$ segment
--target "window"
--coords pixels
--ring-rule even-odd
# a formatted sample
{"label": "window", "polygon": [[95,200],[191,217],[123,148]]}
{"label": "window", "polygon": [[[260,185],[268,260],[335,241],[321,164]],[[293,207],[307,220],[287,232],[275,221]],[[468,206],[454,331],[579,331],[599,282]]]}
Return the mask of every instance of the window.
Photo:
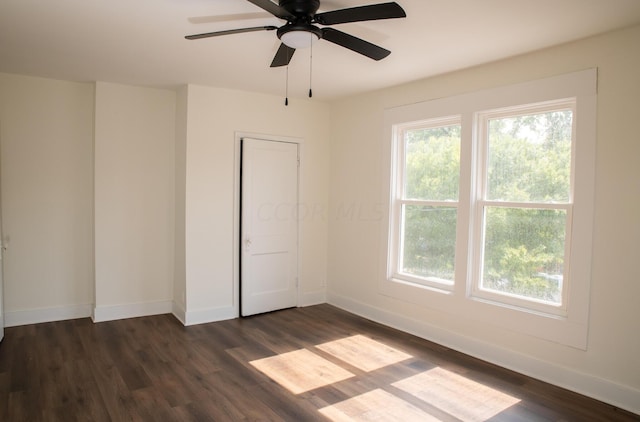
{"label": "window", "polygon": [[397,168],[399,173],[395,204],[399,237],[395,248],[394,265],[396,276],[417,283],[443,287],[453,285],[457,212],[459,189],[460,159],[460,128],[459,117],[417,123],[399,127],[397,148],[398,160]]}
{"label": "window", "polygon": [[501,110],[480,112],[476,114],[478,152],[476,160],[478,182],[474,207],[477,214],[476,240],[472,246],[480,258],[475,264],[474,295],[553,314],[564,314],[566,307],[566,295],[563,291],[570,245],[566,238],[571,229],[573,159],[572,161],[574,99],[547,103],[513,107]]}
{"label": "window", "polygon": [[595,144],[595,69],[538,81],[386,110],[386,125],[391,143],[389,158],[389,224],[384,234],[387,239],[386,268],[381,286],[382,293],[425,306],[468,316],[580,348],[586,347],[593,207]]}

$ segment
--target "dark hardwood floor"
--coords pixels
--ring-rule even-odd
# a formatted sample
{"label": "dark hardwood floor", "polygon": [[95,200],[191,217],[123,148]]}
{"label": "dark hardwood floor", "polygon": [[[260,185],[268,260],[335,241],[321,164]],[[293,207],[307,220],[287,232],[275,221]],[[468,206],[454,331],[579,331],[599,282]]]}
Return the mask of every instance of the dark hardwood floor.
{"label": "dark hardwood floor", "polygon": [[[8,328],[0,348],[0,421],[236,421],[249,420],[308,421],[336,419],[347,414],[385,421],[397,416],[402,421],[423,420],[558,421],[639,421],[640,417],[605,404],[478,360],[438,345],[366,320],[328,305],[286,310],[249,318],[185,327],[170,315],[155,316],[95,324],[85,319]],[[284,387],[267,375],[270,366],[304,392]],[[330,379],[339,370],[350,374],[326,385],[312,384]],[[324,363],[316,374],[311,367],[316,360]],[[359,347],[365,340],[384,347]],[[318,346],[334,341],[337,348]]]}

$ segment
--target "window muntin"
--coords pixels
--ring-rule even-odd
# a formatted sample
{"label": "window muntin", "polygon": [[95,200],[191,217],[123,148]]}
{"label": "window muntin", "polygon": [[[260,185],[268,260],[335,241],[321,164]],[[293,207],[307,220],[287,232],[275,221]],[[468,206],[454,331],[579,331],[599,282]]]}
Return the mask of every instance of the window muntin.
{"label": "window muntin", "polygon": [[402,280],[430,286],[450,288],[454,283],[455,268],[457,210],[459,191],[461,127],[459,117],[454,117],[407,124],[397,128],[396,146],[398,161],[396,165],[396,179],[397,185],[394,212],[395,241],[397,254],[392,261],[392,277]]}

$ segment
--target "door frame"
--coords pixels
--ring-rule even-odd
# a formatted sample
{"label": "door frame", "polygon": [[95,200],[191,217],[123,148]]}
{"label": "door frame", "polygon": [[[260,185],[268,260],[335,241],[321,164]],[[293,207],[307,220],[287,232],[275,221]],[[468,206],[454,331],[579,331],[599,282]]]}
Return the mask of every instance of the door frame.
{"label": "door frame", "polygon": [[[298,204],[304,203],[304,192],[302,183],[304,171],[304,142],[303,138],[264,134],[252,132],[236,131],[234,135],[234,194],[233,203],[234,205],[233,216],[233,302],[234,314],[236,318],[240,317],[240,234],[241,208],[240,204],[241,200],[241,166],[242,162],[241,145],[242,138],[250,138],[267,141],[292,143],[297,144],[298,148],[299,163],[298,168]],[[300,305],[302,281],[300,276],[302,272],[302,250],[300,246],[303,240],[303,236],[300,223],[298,219],[297,226],[297,231],[298,235],[297,244],[298,250],[297,256],[298,280],[296,292],[296,306]]]}
{"label": "door frame", "polygon": [[1,143],[2,125],[0,121],[0,342],[4,339],[5,325],[6,321],[5,316],[5,306],[4,299],[5,301],[4,286],[4,268],[6,245],[8,242],[4,237],[2,213],[2,171],[2,141]]}

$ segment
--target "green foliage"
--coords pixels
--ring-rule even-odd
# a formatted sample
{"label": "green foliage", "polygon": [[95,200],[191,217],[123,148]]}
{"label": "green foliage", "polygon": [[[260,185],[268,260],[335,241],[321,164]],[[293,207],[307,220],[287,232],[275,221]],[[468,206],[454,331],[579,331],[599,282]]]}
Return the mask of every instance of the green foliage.
{"label": "green foliage", "polygon": [[[405,197],[411,199],[433,200],[444,201],[458,199],[460,167],[459,163],[460,149],[460,125],[408,131],[405,140]],[[454,272],[456,209],[449,207],[409,206],[404,208],[404,241],[403,268],[405,272],[424,277],[435,277],[453,281]]]}
{"label": "green foliage", "polygon": [[454,276],[454,267],[456,224],[457,213],[455,208],[447,207],[435,207],[415,206],[407,205],[405,209],[405,228],[403,266],[403,271],[422,277],[434,277],[452,281]]}
{"label": "green foliage", "polygon": [[571,148],[571,111],[558,112],[491,120],[489,126],[488,181],[488,199],[493,200],[550,202],[554,201],[565,202],[569,199]]}
{"label": "green foliage", "polygon": [[417,130],[407,132],[406,147],[406,172],[405,197],[412,199],[439,200],[457,200],[458,196],[460,167],[459,163],[460,149],[460,125],[446,127]]}

